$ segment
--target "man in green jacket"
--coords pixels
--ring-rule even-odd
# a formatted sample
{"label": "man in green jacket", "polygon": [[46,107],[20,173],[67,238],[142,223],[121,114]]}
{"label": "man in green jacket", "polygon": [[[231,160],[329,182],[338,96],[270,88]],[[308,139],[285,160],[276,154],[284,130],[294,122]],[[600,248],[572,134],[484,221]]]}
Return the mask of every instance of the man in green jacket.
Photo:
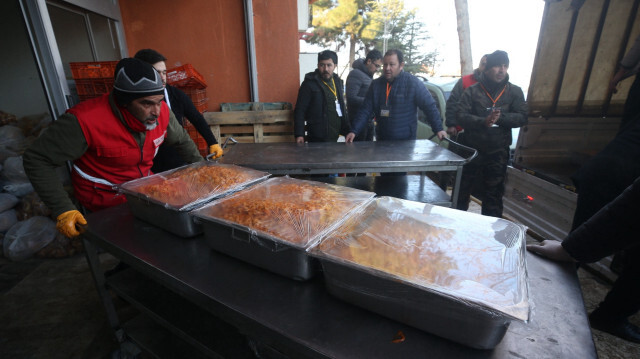
{"label": "man in green jacket", "polygon": [[57,219],[57,229],[68,237],[78,236],[87,222],[65,191],[56,171],[68,161],[72,162],[71,180],[74,188],[74,196],[85,210],[94,211],[124,203],[126,199],[118,193],[116,186],[127,181],[150,175],[154,156],[162,143],[172,144],[187,163],[202,161],[202,157],[188,134],[180,125],[163,100],[164,92],[161,77],[151,65],[134,58],[126,58],[118,62],[115,70],[114,87],[111,93],[79,103],[57,119],[33,144],[25,153],[23,157],[25,171],[37,193]]}

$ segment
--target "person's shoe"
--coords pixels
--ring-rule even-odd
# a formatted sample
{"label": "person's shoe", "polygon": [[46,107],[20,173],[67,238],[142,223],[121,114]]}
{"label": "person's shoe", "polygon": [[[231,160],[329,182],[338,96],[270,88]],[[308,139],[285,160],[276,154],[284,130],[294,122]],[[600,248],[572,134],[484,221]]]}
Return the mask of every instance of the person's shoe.
{"label": "person's shoe", "polygon": [[631,323],[625,318],[621,320],[612,320],[611,318],[607,318],[599,314],[596,309],[589,317],[590,325],[593,328],[615,336],[628,341],[636,343],[640,343],[640,327],[637,326]]}

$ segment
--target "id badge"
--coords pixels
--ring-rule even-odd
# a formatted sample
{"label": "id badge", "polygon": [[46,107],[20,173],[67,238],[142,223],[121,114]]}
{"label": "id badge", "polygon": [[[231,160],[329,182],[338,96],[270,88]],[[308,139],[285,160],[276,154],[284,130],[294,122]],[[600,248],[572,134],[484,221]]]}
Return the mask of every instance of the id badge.
{"label": "id badge", "polygon": [[380,112],[380,116],[383,117],[389,117],[390,115],[390,111],[386,106],[382,106]]}
{"label": "id badge", "polygon": [[338,117],[342,117],[343,115],[341,111],[341,108],[339,103],[337,99],[335,102],[336,107],[336,111],[338,115]]}

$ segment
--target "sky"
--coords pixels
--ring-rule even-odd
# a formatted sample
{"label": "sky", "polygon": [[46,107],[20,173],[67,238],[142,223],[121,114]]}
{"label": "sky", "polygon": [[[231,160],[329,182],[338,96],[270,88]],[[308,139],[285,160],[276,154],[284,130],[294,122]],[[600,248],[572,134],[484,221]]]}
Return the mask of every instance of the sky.
{"label": "sky", "polygon": [[[504,50],[509,54],[510,62],[509,74],[511,82],[522,87],[526,95],[534,59],[544,4],[544,0],[467,0],[468,5],[473,67],[475,68],[483,54],[490,53],[496,50]],[[431,38],[428,43],[439,52],[438,61],[437,76],[445,76],[453,74],[459,74],[460,69],[459,58],[459,45],[454,0],[405,0],[405,9],[418,8],[418,18],[422,19]]]}
{"label": "sky", "polygon": [[[492,52],[498,49],[506,51],[509,55],[510,61],[509,73],[511,82],[521,87],[526,95],[533,63],[544,5],[544,0],[468,0],[473,67],[475,68],[483,54]],[[422,20],[431,39],[425,44],[439,52],[436,70],[437,77],[460,75],[459,45],[454,0],[405,0],[405,9],[417,8],[418,18]],[[301,52],[317,52],[318,48],[308,46],[301,41]],[[348,52],[340,51],[339,59],[348,57]]]}

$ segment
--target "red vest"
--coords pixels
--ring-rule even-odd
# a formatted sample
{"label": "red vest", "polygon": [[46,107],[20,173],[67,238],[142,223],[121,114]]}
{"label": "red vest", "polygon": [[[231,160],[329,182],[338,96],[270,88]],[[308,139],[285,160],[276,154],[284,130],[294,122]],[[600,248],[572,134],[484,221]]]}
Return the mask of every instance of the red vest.
{"label": "red vest", "polygon": [[145,132],[143,148],[140,148],[136,140],[130,131],[124,124],[113,112],[108,100],[108,94],[97,98],[83,102],[67,111],[77,118],[88,145],[87,151],[79,158],[73,161],[72,181],[74,188],[74,194],[81,204],[91,211],[95,211],[117,205],[126,202],[125,197],[118,194],[113,185],[119,184],[151,174],[152,162],[158,148],[165,138],[169,120],[169,110],[166,103],[162,102],[162,108],[156,128]]}
{"label": "red vest", "polygon": [[463,90],[467,88],[476,83],[477,83],[477,79],[476,81],[474,74],[470,74],[462,77],[462,82]]}

